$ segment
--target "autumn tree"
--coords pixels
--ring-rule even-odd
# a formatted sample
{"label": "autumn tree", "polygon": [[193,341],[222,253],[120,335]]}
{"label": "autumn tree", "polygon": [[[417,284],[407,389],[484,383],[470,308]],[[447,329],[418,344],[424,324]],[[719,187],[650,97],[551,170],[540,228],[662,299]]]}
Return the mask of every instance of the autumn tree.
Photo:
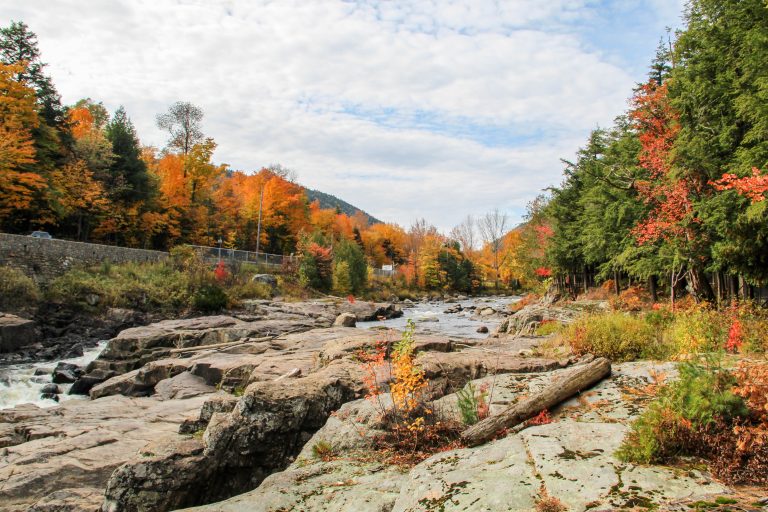
{"label": "autumn tree", "polygon": [[89,219],[97,217],[109,204],[106,194],[101,183],[94,179],[93,173],[84,160],[75,160],[74,161],[54,171],[51,177],[51,185],[55,190],[58,196],[58,213],[64,223],[71,218],[76,226],[75,239],[84,239],[87,232]]}
{"label": "autumn tree", "polygon": [[26,85],[22,72],[23,64],[8,65],[0,63],[0,139],[0,224],[7,229],[19,221],[21,212],[30,209],[34,201],[46,187],[45,179],[37,173],[31,171],[29,166],[35,163],[35,151],[32,132],[39,122],[35,106],[36,99],[34,90]]}

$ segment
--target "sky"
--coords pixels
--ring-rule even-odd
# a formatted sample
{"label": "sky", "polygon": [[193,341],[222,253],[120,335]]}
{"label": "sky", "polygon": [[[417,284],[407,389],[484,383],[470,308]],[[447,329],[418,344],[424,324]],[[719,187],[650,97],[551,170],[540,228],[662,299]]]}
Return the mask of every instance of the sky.
{"label": "sky", "polygon": [[646,79],[648,67],[666,27],[680,27],[684,0],[303,0],[0,0],[0,25],[23,20],[38,37],[42,58],[66,105],[88,96],[113,111],[124,105],[143,144],[163,148],[168,137],[155,125],[155,117],[175,101],[189,101],[204,109],[203,132],[217,141],[216,161],[249,173],[276,162],[295,171],[302,185],[336,195],[380,219],[407,227],[416,219],[424,218],[445,232],[469,214],[479,216],[495,208],[508,214],[513,225],[522,219],[527,203],[544,189],[562,181],[562,158],[571,159],[594,127],[607,126],[625,110],[634,85]]}

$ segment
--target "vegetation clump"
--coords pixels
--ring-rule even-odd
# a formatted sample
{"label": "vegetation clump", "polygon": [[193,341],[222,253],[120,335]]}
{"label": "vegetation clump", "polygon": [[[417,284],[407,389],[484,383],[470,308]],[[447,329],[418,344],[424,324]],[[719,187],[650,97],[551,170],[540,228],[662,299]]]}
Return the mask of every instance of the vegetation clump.
{"label": "vegetation clump", "polygon": [[463,388],[457,392],[457,406],[463,422],[466,425],[472,425],[485,418],[490,414],[489,405],[487,402],[488,388],[485,384],[478,390],[474,384],[470,382]]}
{"label": "vegetation clump", "polygon": [[0,311],[14,311],[25,308],[34,306],[40,298],[40,292],[35,282],[20,271],[7,266],[0,266]]}
{"label": "vegetation clump", "polygon": [[666,463],[681,455],[699,456],[707,459],[714,474],[730,483],[768,484],[768,411],[765,398],[768,393],[768,366],[764,363],[741,363],[735,371],[722,366],[722,361],[714,356],[707,356],[703,361],[687,362],[680,364],[680,378],[661,389],[658,396],[632,425],[617,454],[620,459],[636,463]]}
{"label": "vegetation clump", "polygon": [[[427,458],[436,452],[459,447],[459,435],[463,427],[454,421],[445,419],[428,404],[429,385],[423,370],[415,361],[415,325],[409,320],[401,338],[393,344],[380,342],[373,353],[362,351],[358,353],[364,372],[364,382],[368,390],[367,398],[377,406],[381,431],[373,440],[374,449],[385,456],[388,461],[398,464],[413,465]],[[380,399],[385,390],[386,381],[391,399],[391,405]],[[382,378],[383,373],[389,376]]]}

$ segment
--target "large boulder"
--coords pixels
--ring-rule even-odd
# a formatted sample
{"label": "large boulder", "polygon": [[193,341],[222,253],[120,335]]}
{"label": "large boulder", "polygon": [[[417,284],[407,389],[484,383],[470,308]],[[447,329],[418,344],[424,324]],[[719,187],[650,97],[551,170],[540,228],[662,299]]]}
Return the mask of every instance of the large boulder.
{"label": "large boulder", "polygon": [[252,282],[265,284],[269,286],[274,289],[279,285],[275,276],[270,274],[256,274],[251,278]]}
{"label": "large boulder", "polygon": [[34,321],[22,318],[15,315],[4,313],[0,313],[0,353],[5,352],[12,352],[31,344],[35,343],[37,338],[36,325]]}
{"label": "large boulder", "polygon": [[57,384],[72,383],[76,381],[83,373],[83,369],[74,364],[63,362],[59,362],[52,373],[52,381]]}
{"label": "large boulder", "polygon": [[347,312],[339,314],[332,325],[335,327],[356,327],[357,318],[355,314]]}

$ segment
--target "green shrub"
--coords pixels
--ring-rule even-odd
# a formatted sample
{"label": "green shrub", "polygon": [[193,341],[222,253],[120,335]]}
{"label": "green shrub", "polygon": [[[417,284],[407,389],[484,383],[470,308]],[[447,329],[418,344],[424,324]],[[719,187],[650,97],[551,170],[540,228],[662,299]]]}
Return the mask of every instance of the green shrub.
{"label": "green shrub", "polygon": [[[339,285],[345,290],[344,292],[341,288],[336,290],[345,293],[353,293],[357,294],[363,291],[366,285],[368,277],[368,266],[363,251],[357,243],[342,238],[335,246],[333,251],[334,271],[334,289],[338,278]],[[337,279],[336,273],[340,274]]]}
{"label": "green shrub", "polygon": [[35,282],[18,270],[5,266],[0,266],[0,310],[13,310],[21,308],[34,306],[40,297],[40,292]]}
{"label": "green shrub", "polygon": [[734,418],[747,416],[748,411],[743,399],[732,392],[735,379],[731,373],[721,368],[719,363],[710,359],[707,364],[683,363],[679,366],[680,375],[678,380],[660,390],[659,395],[633,424],[616,454],[619,459],[629,462],[648,464],[662,462],[675,455],[696,452],[695,437],[691,434],[719,420],[729,421]]}
{"label": "green shrub", "polygon": [[169,253],[170,257],[170,261],[173,267],[179,270],[188,270],[196,266],[200,263],[200,257],[196,250],[189,245],[178,245],[171,248]]}
{"label": "green shrub", "polygon": [[692,354],[715,351],[722,348],[727,338],[730,322],[721,312],[698,308],[693,310],[677,312],[664,333],[665,341],[676,354]]}
{"label": "green shrub", "polygon": [[176,269],[170,264],[164,263],[129,263],[118,265],[111,265],[107,273],[100,267],[93,271],[77,269],[68,271],[51,282],[46,293],[48,299],[57,302],[69,303],[83,307],[122,307],[150,311],[157,310],[175,312],[182,310],[190,305],[191,278],[189,274]]}
{"label": "green shrub", "polygon": [[347,261],[340,261],[335,264],[333,275],[333,291],[344,296],[353,292],[351,281],[350,270],[349,265]]}
{"label": "green shrub", "polygon": [[336,452],[331,443],[327,441],[323,440],[318,440],[311,448],[313,457],[321,460],[327,462],[331,460],[336,456]]}
{"label": "green shrub", "polygon": [[228,298],[226,293],[220,286],[213,284],[204,284],[197,289],[192,298],[192,304],[195,309],[204,312],[215,312],[224,309],[228,303]]}
{"label": "green shrub", "polygon": [[482,419],[487,416],[488,408],[486,401],[487,392],[482,389],[479,393],[474,384],[470,382],[463,388],[457,392],[457,404],[462,420],[465,425],[473,425]]}
{"label": "green shrub", "polygon": [[589,315],[581,317],[563,329],[561,335],[576,354],[591,353],[598,357],[606,357],[614,361],[629,361],[641,358],[662,358],[669,352],[660,342],[655,328],[640,317],[620,312],[612,312],[598,315]]}
{"label": "green shrub", "polygon": [[272,295],[272,290],[269,285],[259,282],[247,281],[241,284],[236,284],[232,286],[227,290],[227,294],[233,303],[245,299],[269,299]]}
{"label": "green shrub", "polygon": [[534,334],[538,336],[548,336],[559,332],[564,328],[564,324],[553,320],[547,321],[545,320],[536,328]]}
{"label": "green shrub", "polygon": [[325,292],[329,291],[333,286],[332,271],[333,261],[330,247],[326,246],[326,241],[321,233],[316,233],[310,236],[306,236],[302,238],[299,244],[301,255],[298,271],[299,282],[304,286]]}

